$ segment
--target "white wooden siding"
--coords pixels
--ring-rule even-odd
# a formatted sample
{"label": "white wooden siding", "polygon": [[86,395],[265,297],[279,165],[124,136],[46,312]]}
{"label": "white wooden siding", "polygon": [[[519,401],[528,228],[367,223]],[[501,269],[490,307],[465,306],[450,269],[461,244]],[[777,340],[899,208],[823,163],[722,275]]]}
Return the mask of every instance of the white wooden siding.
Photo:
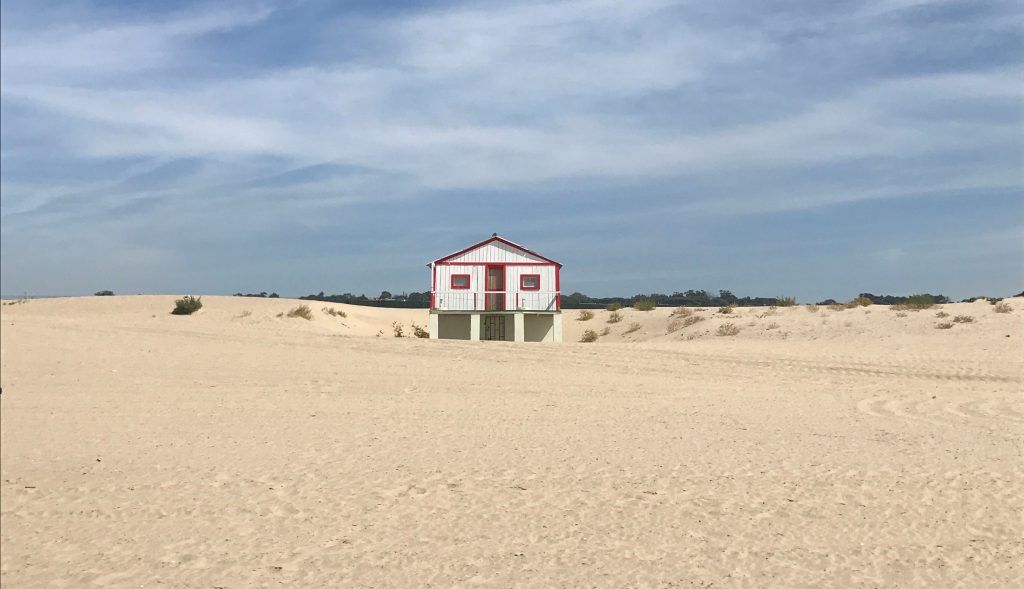
{"label": "white wooden siding", "polygon": [[[556,290],[556,267],[548,262],[543,264],[515,265],[505,266],[506,310],[519,309],[537,311],[552,311],[556,310],[552,293]],[[482,263],[478,265],[453,265],[442,263],[436,265],[435,306],[441,310],[469,310],[482,309],[484,304],[486,266]],[[539,291],[523,291],[520,287],[520,277],[524,274],[538,274],[540,279]],[[461,289],[455,290],[451,289],[451,278],[452,274],[470,274],[470,288],[466,290]]]}
{"label": "white wooden siding", "polygon": [[499,241],[493,241],[449,259],[444,261],[448,262],[479,263],[489,262],[496,263],[546,262],[539,257]]}

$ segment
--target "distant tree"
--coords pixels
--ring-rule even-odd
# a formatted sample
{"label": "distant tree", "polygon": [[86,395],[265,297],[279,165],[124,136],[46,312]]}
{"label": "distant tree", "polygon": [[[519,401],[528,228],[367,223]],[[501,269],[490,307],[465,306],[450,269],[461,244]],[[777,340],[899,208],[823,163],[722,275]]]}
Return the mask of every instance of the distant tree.
{"label": "distant tree", "polygon": [[114,292],[110,290],[103,290],[96,292],[94,296],[114,296]]}
{"label": "distant tree", "polygon": [[273,293],[271,293],[268,298],[279,298],[279,295],[275,292]]}
{"label": "distant tree", "polygon": [[380,296],[377,298],[380,300],[390,300],[394,297],[393,296],[391,292],[385,290],[381,292]]}

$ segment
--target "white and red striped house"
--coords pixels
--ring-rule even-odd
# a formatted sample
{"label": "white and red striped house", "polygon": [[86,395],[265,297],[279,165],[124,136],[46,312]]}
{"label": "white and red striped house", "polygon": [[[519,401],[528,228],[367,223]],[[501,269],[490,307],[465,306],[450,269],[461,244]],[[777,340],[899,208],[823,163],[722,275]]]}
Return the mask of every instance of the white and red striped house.
{"label": "white and red striped house", "polygon": [[490,238],[427,264],[431,271],[430,334],[434,339],[450,339],[561,342],[562,326],[560,291],[560,276],[561,264],[494,234]]}

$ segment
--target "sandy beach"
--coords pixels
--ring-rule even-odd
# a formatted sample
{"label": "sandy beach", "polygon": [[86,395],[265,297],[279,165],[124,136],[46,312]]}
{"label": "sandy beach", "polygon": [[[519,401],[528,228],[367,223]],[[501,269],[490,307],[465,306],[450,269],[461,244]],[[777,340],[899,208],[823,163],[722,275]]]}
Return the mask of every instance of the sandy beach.
{"label": "sandy beach", "polygon": [[[427,326],[427,312],[312,303],[312,321],[285,315],[302,301],[210,296],[195,316],[172,316],[173,295],[42,299],[0,306],[0,472],[0,580],[4,587],[931,587],[1011,587],[1024,580],[1024,339],[1024,298],[1007,299],[1013,312],[997,314],[988,302],[948,304],[922,311],[898,312],[883,306],[808,311],[806,307],[694,310],[691,326],[669,309],[619,311],[623,320],[611,324],[604,309],[587,322],[566,311],[564,344],[438,341],[392,337],[392,324]],[[577,343],[585,329],[610,331],[593,343]],[[958,316],[973,317],[946,330],[935,327]],[[740,330],[735,336],[716,335],[725,322]]]}

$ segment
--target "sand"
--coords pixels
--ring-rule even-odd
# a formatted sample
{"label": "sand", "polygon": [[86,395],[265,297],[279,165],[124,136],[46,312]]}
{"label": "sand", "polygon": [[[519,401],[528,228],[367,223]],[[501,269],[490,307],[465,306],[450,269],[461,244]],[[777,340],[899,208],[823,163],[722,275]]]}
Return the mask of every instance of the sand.
{"label": "sand", "polygon": [[[622,311],[623,321],[608,325],[606,310],[586,322],[566,313],[566,344],[471,343],[391,337],[391,322],[427,324],[426,312],[315,304],[313,321],[278,316],[299,302],[204,296],[204,310],[189,318],[168,315],[173,296],[33,300],[0,308],[0,443],[0,582],[5,587],[1001,587],[1020,585],[1024,568],[1024,398],[1024,299],[1012,299],[1013,313],[998,315],[988,303],[954,304],[904,315],[880,306],[848,310],[740,309],[728,317],[703,309],[704,322],[671,330],[670,310]],[[613,330],[593,344],[575,343],[584,329]],[[935,323],[970,314],[975,321],[940,331]],[[725,321],[741,328],[735,337],[714,335]],[[348,318],[328,316],[324,307],[345,310]]]}

